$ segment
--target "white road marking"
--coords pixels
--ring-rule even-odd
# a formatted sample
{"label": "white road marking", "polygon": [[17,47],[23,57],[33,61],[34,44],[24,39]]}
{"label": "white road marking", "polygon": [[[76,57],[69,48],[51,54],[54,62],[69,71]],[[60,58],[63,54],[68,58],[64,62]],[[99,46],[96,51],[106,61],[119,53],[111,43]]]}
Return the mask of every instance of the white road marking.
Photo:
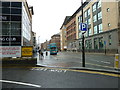
{"label": "white road marking", "polygon": [[11,83],[16,84],[29,86],[36,87],[40,88],[42,86],[33,84],[20,82],[12,81],[4,80],[0,80],[0,82],[9,83]]}
{"label": "white road marking", "polygon": [[42,71],[47,71],[54,72],[63,73],[61,72],[65,73],[67,71],[65,70],[61,70],[53,69],[41,68],[33,68],[30,70]]}

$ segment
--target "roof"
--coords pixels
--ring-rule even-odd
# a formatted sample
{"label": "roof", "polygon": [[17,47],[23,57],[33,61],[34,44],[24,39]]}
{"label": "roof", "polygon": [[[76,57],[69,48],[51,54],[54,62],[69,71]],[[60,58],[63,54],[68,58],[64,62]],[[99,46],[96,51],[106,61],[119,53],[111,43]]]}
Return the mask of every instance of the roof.
{"label": "roof", "polygon": [[62,25],[60,29],[62,29],[62,26],[67,24],[67,22],[71,16],[66,16]]}
{"label": "roof", "polygon": [[91,0],[87,0],[83,3],[84,4],[80,6],[72,16],[68,19],[66,23],[69,23],[76,15],[78,13],[88,4]]}

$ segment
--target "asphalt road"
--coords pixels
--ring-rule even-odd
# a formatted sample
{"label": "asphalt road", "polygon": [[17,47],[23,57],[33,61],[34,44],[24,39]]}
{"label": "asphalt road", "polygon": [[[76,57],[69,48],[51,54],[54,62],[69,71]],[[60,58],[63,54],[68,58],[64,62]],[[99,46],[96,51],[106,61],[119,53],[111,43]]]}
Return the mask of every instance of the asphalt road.
{"label": "asphalt road", "polygon": [[114,74],[106,73],[97,72],[93,72],[78,70],[63,69],[55,68],[45,68],[41,67],[25,68],[18,68],[14,67],[12,68],[8,67],[10,68],[3,68],[2,76],[2,80],[0,80],[2,83],[3,88],[118,88],[119,80],[118,75]]}
{"label": "asphalt road", "polygon": [[[53,67],[51,66],[56,67],[82,67],[82,55],[81,53],[71,52],[60,52],[56,55],[49,55],[48,53],[47,57],[44,52],[44,60],[38,60],[38,64],[45,66],[46,66],[50,67],[49,66]],[[112,55],[96,54],[90,54],[86,53],[86,57],[85,64],[86,68],[100,69],[111,70],[115,70],[114,67],[114,58],[116,58]]]}

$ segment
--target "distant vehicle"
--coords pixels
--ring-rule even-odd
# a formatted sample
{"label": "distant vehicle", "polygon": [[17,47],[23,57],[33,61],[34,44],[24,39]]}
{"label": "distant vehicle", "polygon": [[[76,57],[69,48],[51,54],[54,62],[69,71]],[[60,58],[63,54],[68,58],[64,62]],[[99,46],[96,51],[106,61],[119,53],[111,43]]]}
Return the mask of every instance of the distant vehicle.
{"label": "distant vehicle", "polygon": [[50,51],[50,55],[57,55],[58,51],[56,43],[50,43],[49,47]]}

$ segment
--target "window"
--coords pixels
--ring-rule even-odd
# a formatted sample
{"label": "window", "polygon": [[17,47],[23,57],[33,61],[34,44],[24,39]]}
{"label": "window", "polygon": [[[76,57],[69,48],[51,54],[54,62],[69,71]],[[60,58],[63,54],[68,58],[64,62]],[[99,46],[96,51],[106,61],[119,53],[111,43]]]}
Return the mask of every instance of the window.
{"label": "window", "polygon": [[100,11],[98,14],[98,20],[102,19],[102,13]]}
{"label": "window", "polygon": [[88,45],[89,46],[88,44],[88,40],[86,40],[85,43],[85,48],[88,49],[89,49]]}
{"label": "window", "polygon": [[5,29],[10,28],[10,22],[2,22],[2,28]]}
{"label": "window", "polygon": [[78,19],[79,22],[82,22],[82,16],[79,16]]}
{"label": "window", "polygon": [[98,1],[98,6],[96,7],[100,8],[101,6],[101,0]]}
{"label": "window", "polygon": [[88,29],[88,36],[92,35],[92,33],[91,29]]}
{"label": "window", "polygon": [[11,28],[14,29],[21,28],[21,23],[17,22],[12,22],[11,24]]}
{"label": "window", "polygon": [[2,28],[2,35],[9,35],[10,33],[10,29],[8,28],[4,28],[6,29]]}
{"label": "window", "polygon": [[94,40],[94,49],[98,49],[98,39],[96,37]]}
{"label": "window", "polygon": [[0,15],[2,15],[2,8],[0,6]]}
{"label": "window", "polygon": [[15,29],[11,29],[11,33],[12,31],[11,35],[21,35],[21,29],[17,28],[13,28]]}
{"label": "window", "polygon": [[98,25],[99,29],[99,33],[103,32],[102,28],[102,24],[100,24]]}
{"label": "window", "polygon": [[85,23],[88,24],[87,20],[86,19]]}
{"label": "window", "polygon": [[94,26],[94,34],[97,34],[97,26]]}
{"label": "window", "polygon": [[21,21],[21,16],[11,15],[11,21]]}
{"label": "window", "polygon": [[100,38],[99,39],[99,49],[103,49],[103,37],[102,37]]}
{"label": "window", "polygon": [[88,25],[90,25],[91,24],[90,19],[89,17],[88,21]]}
{"label": "window", "polygon": [[108,27],[110,27],[110,25],[112,24],[108,23]]}
{"label": "window", "polygon": [[93,18],[93,22],[96,22],[97,20],[97,15],[94,15]]}
{"label": "window", "polygon": [[90,14],[90,7],[88,10],[88,17]]}
{"label": "window", "polygon": [[107,8],[107,12],[111,11],[109,10],[111,9]]}
{"label": "window", "polygon": [[92,39],[88,40],[88,45],[89,49],[92,49],[92,40],[90,40]]}
{"label": "window", "polygon": [[21,9],[17,9],[11,8],[11,14],[21,14]]}
{"label": "window", "polygon": [[10,7],[10,2],[2,2],[2,7]]}
{"label": "window", "polygon": [[87,11],[85,11],[84,16],[85,14],[85,19],[87,16]]}
{"label": "window", "polygon": [[91,40],[86,40],[85,43],[85,48],[88,49],[92,49],[92,40],[90,39]]}
{"label": "window", "polygon": [[88,38],[88,31],[84,34],[86,38],[87,36]]}
{"label": "window", "polygon": [[10,8],[2,8],[2,13],[5,14],[10,14]]}
{"label": "window", "polygon": [[111,35],[109,35],[109,45],[111,45],[112,44],[111,39]]}
{"label": "window", "polygon": [[22,7],[22,3],[20,2],[11,2],[11,7],[17,7],[21,8]]}
{"label": "window", "polygon": [[93,12],[96,11],[96,2],[92,7]]}

